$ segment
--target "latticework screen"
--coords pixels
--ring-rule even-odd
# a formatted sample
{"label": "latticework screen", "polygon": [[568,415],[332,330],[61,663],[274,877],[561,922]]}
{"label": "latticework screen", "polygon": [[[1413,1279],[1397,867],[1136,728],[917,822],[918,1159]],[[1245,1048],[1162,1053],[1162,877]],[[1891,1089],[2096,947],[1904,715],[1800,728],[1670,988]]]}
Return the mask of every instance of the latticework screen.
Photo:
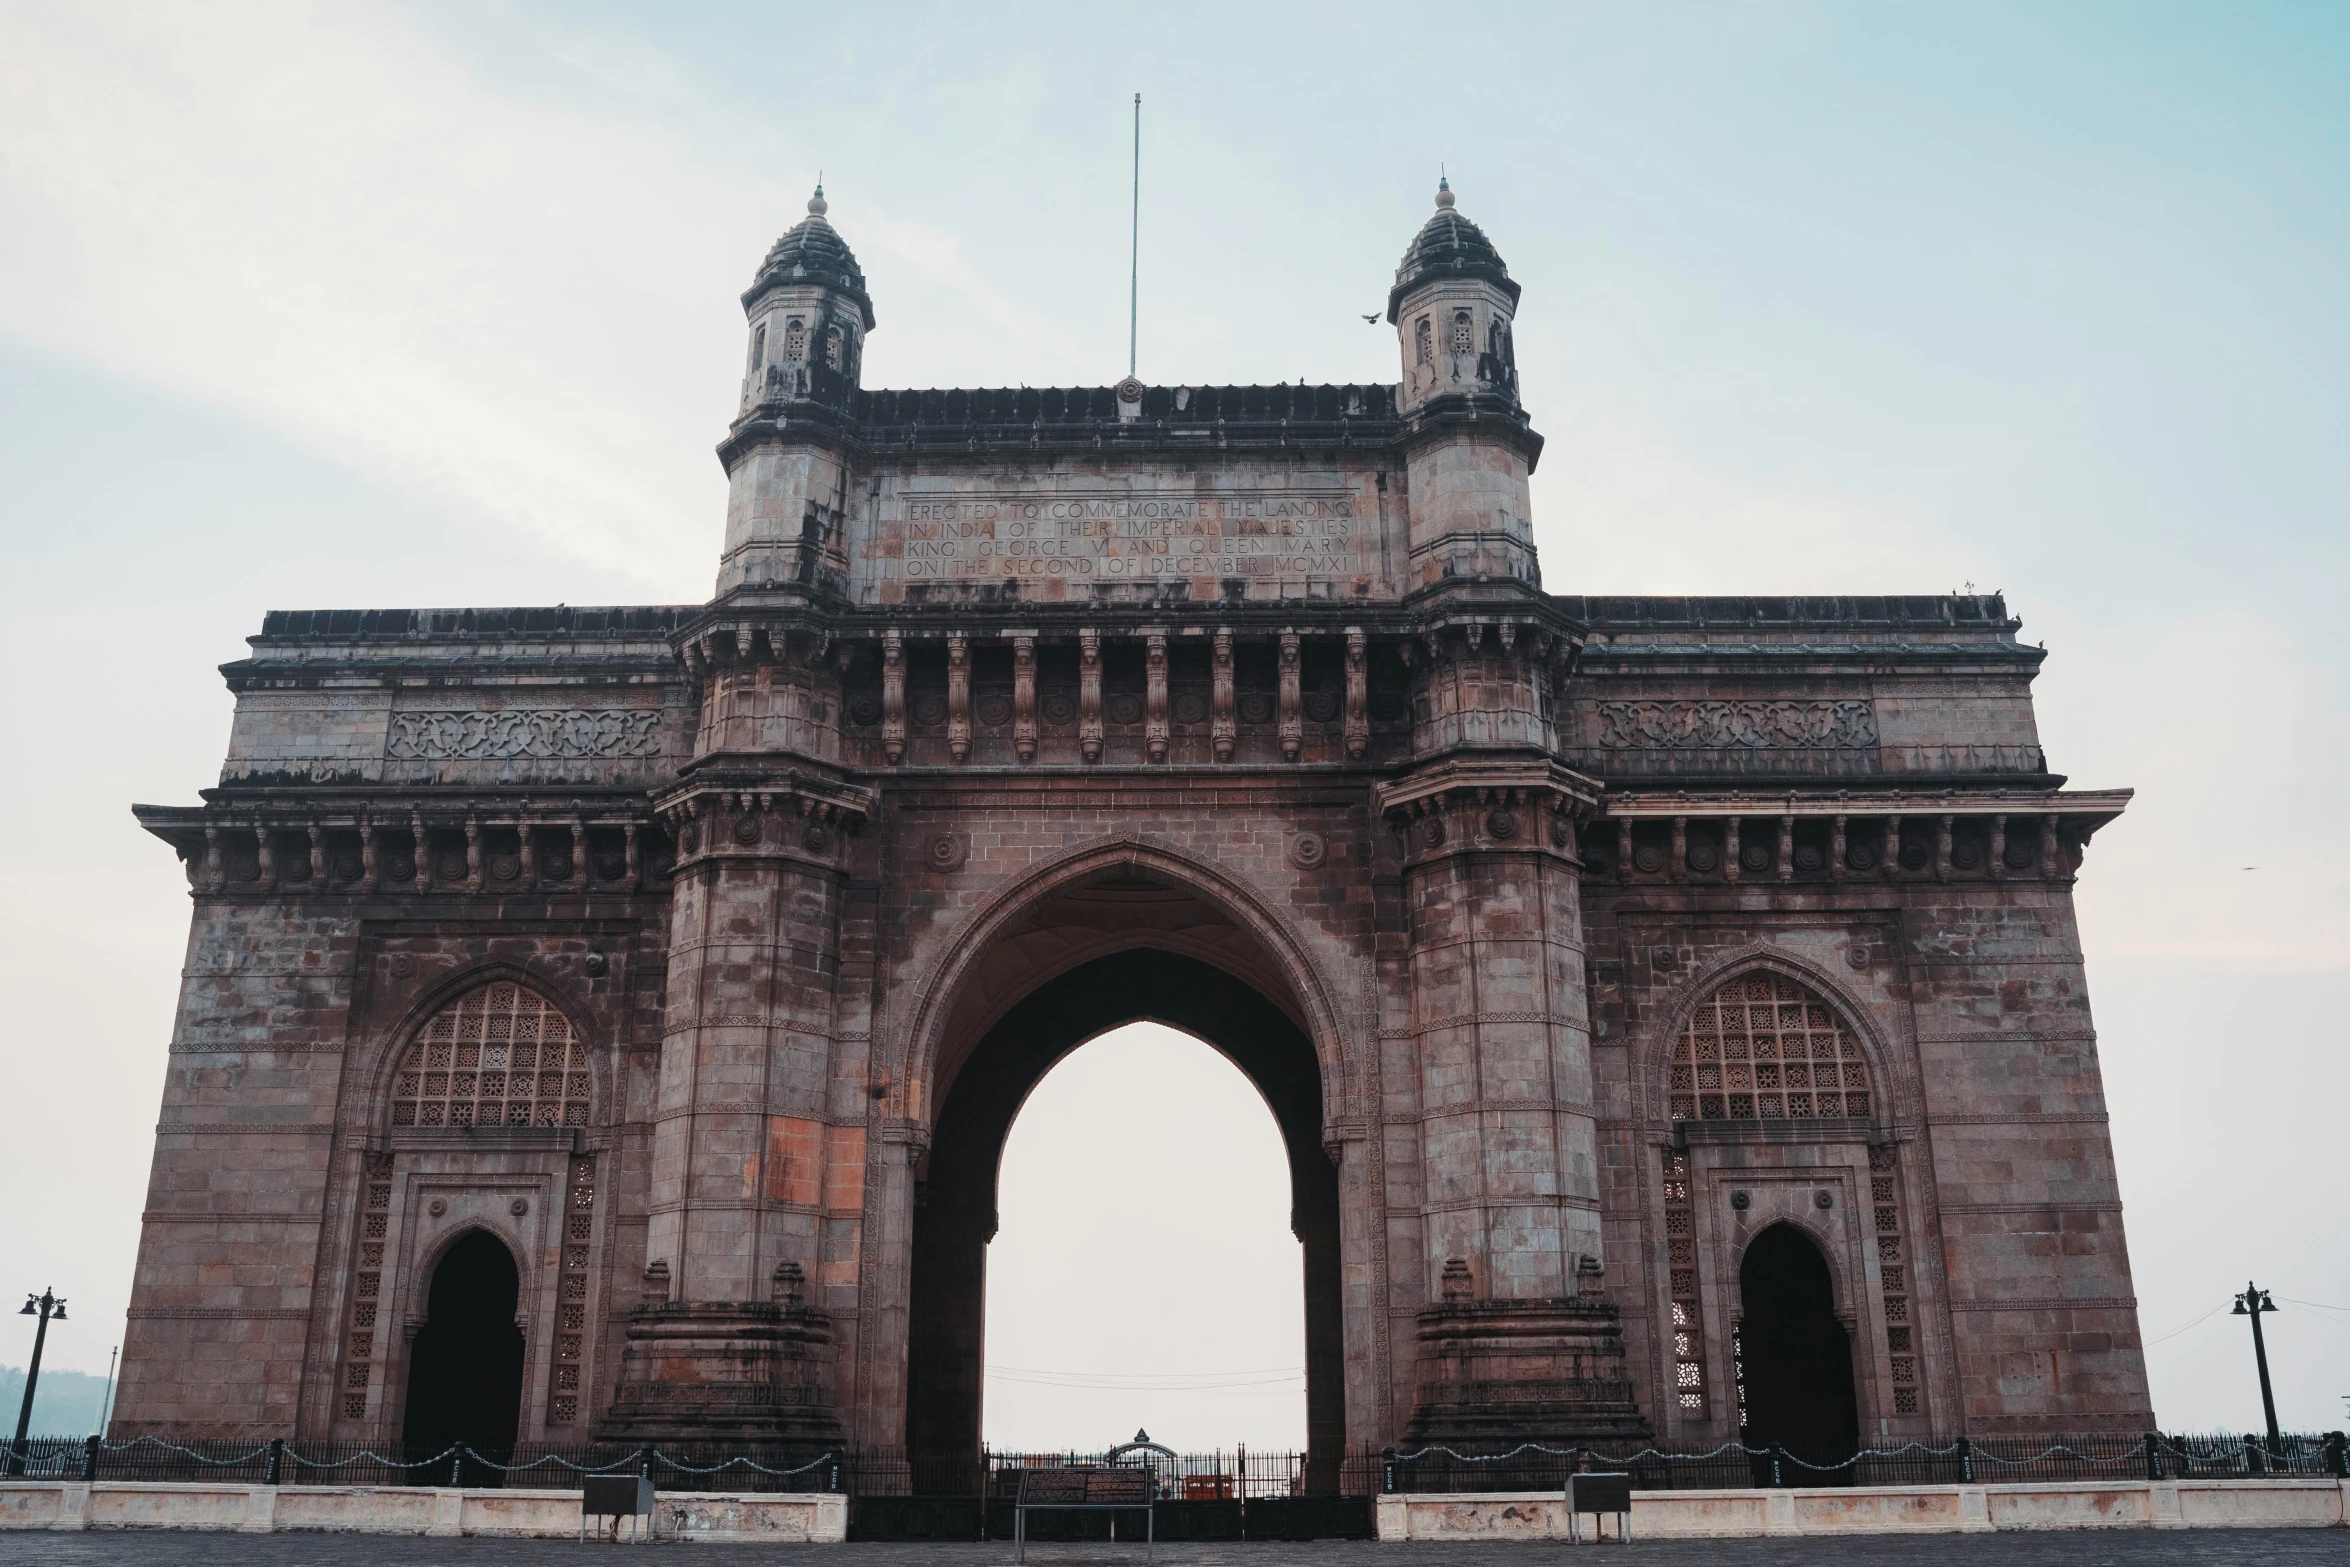
{"label": "latticework screen", "polygon": [[588,1125],[591,1081],[584,1050],[565,1016],[538,994],[513,983],[495,983],[468,993],[431,1019],[410,1048],[395,1077],[392,1120],[394,1126],[581,1126]]}
{"label": "latticework screen", "polygon": [[1674,1120],[1787,1119],[1870,1116],[1873,1102],[1867,1067],[1858,1045],[1822,999],[1796,982],[1772,973],[1755,973],[1729,980],[1699,1003],[1675,1048],[1670,1070],[1670,1113]]}

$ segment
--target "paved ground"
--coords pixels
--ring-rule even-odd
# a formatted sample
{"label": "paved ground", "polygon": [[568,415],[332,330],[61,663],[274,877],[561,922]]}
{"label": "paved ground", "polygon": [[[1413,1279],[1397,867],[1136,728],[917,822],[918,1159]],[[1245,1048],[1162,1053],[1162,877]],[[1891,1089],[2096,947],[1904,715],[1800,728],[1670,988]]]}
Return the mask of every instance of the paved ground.
{"label": "paved ground", "polygon": [[[2260,1567],[2350,1563],[2350,1533],[2340,1530],[2116,1530],[1926,1537],[1609,1544],[1594,1561],[1697,1567],[1877,1567],[2168,1567]],[[555,1541],[436,1540],[400,1537],[340,1535],[249,1536],[151,1531],[101,1531],[79,1534],[0,1533],[0,1567],[164,1567],[253,1564],[257,1567],[357,1567],[357,1563],[425,1567],[572,1562],[616,1548]],[[1165,1567],[1557,1567],[1563,1544],[1468,1545],[1321,1543],[1162,1546],[1156,1560]],[[836,1546],[703,1546],[693,1560],[817,1567],[1009,1567],[1013,1555],[1008,1545],[853,1544]],[[1068,1546],[1030,1546],[1031,1567],[1141,1567],[1143,1552]]]}

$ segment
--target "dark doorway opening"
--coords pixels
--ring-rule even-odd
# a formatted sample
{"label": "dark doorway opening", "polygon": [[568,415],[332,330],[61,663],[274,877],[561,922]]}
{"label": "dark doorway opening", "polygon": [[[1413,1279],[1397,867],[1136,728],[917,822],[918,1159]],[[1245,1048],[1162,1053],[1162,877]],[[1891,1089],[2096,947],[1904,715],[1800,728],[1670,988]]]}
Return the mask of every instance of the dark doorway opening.
{"label": "dark doorway opening", "polygon": [[1275,1116],[1289,1154],[1292,1226],[1302,1248],[1308,1447],[1303,1483],[1310,1492],[1336,1491],[1345,1435],[1336,1170],[1323,1147],[1320,1067],[1309,1038],[1288,1013],[1225,969],[1185,955],[1148,948],[1122,951],[1078,965],[1037,987],[985,1031],[946,1084],[917,1198],[913,1239],[906,1445],[919,1471],[976,1470],[981,1447],[987,1248],[996,1228],[997,1175],[1007,1136],[1029,1091],[1063,1056],[1110,1029],[1132,1021],[1161,1022],[1215,1046],[1258,1086]]}
{"label": "dark doorway opening", "polygon": [[[1742,1319],[1739,1331],[1739,1372],[1744,1408],[1743,1440],[1752,1448],[1780,1447],[1804,1463],[1779,1466],[1784,1484],[1849,1484],[1859,1439],[1850,1336],[1835,1314],[1832,1283],[1826,1261],[1812,1240],[1790,1224],[1766,1227],[1749,1245],[1740,1268]],[[1757,1473],[1767,1482],[1769,1461],[1760,1459]]]}
{"label": "dark doorway opening", "polygon": [[[525,1346],[516,1318],[519,1288],[518,1268],[508,1248],[494,1236],[477,1229],[462,1236],[443,1255],[432,1276],[426,1317],[412,1348],[403,1437],[411,1463],[420,1464],[460,1443],[486,1461],[510,1462],[518,1429]],[[468,1460],[462,1471],[463,1484],[498,1485],[500,1472]],[[445,1458],[420,1483],[449,1484]]]}

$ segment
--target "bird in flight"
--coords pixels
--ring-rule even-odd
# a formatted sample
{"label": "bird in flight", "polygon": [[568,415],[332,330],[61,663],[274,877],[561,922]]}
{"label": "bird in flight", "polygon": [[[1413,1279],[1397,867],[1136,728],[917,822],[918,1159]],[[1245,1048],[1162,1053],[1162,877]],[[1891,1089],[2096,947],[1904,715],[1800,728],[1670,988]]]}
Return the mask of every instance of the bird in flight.
{"label": "bird in flight", "polygon": [[1364,314],[1363,318],[1368,324],[1377,324],[1381,318],[1379,313]]}

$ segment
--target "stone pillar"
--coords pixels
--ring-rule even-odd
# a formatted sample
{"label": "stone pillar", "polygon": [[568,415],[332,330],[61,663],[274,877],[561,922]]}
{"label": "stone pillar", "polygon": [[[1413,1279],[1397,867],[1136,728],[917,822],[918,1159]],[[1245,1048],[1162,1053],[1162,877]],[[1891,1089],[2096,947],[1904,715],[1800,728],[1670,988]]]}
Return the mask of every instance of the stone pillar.
{"label": "stone pillar", "polygon": [[661,1067],[655,1117],[648,1259],[669,1264],[673,1297],[632,1315],[623,1352],[622,1385],[601,1433],[616,1439],[767,1439],[826,1444],[840,1440],[827,1319],[805,1305],[803,1282],[820,1264],[825,1217],[834,1207],[862,1209],[862,1193],[835,1192],[843,1166],[863,1172],[863,1105],[851,1126],[833,1098],[836,987],[846,878],[836,806],[784,787],[763,791],[689,784],[661,804],[678,842]]}
{"label": "stone pillar", "polygon": [[1634,1404],[1615,1308],[1581,1285],[1578,1263],[1603,1256],[1578,878],[1567,836],[1545,833],[1544,822],[1574,802],[1554,790],[1498,785],[1444,787],[1389,813],[1405,817],[1412,1004],[1422,1123],[1425,1297],[1439,1302],[1419,1318],[1419,1394],[1406,1441],[1483,1444],[1643,1437],[1647,1428]]}
{"label": "stone pillar", "polygon": [[1348,628],[1346,635],[1346,679],[1344,717],[1344,742],[1348,758],[1358,760],[1366,754],[1369,741],[1369,724],[1367,708],[1367,637],[1360,628]]}
{"label": "stone pillar", "polygon": [[1021,763],[1030,763],[1035,760],[1038,743],[1038,731],[1035,708],[1035,659],[1036,637],[1030,633],[1018,633],[1013,638],[1014,664],[1014,733],[1016,756]]}
{"label": "stone pillar", "polygon": [[1299,634],[1284,629],[1278,639],[1278,735],[1283,761],[1298,761],[1302,745],[1302,720],[1300,710],[1300,677],[1301,645]]}
{"label": "stone pillar", "polygon": [[956,632],[948,636],[948,744],[951,758],[957,765],[967,760],[971,748],[969,642],[967,634]]}
{"label": "stone pillar", "polygon": [[1168,634],[1164,628],[1153,628],[1146,635],[1146,688],[1145,709],[1146,753],[1149,761],[1154,764],[1166,762],[1170,735],[1168,708],[1167,658]]}
{"label": "stone pillar", "polygon": [[1211,733],[1214,757],[1220,763],[1230,763],[1236,750],[1235,688],[1232,632],[1220,628],[1214,635],[1212,658],[1212,706]]}
{"label": "stone pillar", "polygon": [[1104,739],[1102,713],[1100,631],[1090,628],[1080,630],[1080,741],[1083,760],[1089,764],[1101,761]]}

